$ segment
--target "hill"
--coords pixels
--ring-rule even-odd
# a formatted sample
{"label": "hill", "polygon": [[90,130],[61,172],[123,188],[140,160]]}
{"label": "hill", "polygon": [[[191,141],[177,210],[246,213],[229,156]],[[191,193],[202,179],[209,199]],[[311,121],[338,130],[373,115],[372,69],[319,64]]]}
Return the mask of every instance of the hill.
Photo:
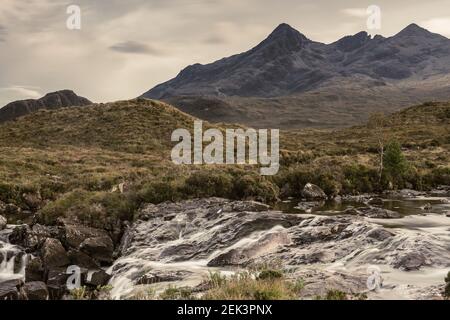
{"label": "hill", "polygon": [[64,107],[81,106],[92,104],[92,102],[85,98],[77,95],[72,90],[63,90],[55,92],[49,93],[37,100],[32,99],[15,101],[8,104],[0,109],[0,123],[3,122],[13,120],[30,113],[43,109],[56,109]]}

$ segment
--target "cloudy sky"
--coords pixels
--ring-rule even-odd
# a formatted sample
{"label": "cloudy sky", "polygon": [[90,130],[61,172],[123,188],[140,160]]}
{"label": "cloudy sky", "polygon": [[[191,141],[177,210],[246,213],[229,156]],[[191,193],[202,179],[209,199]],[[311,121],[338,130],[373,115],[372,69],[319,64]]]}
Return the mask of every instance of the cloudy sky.
{"label": "cloudy sky", "polygon": [[[370,5],[378,5],[382,11],[382,28],[377,32],[385,36],[391,36],[413,22],[450,38],[450,0],[371,0],[317,0],[313,1],[295,0],[34,0],[0,0],[0,106],[17,99],[36,98],[47,92],[63,89],[70,89],[96,102],[103,102],[136,97],[154,86],[175,76],[183,67],[197,62],[206,63],[247,50],[261,41],[281,22],[286,22],[313,40],[330,43],[345,35],[353,34],[366,29],[366,8]],[[72,4],[78,5],[81,10],[81,30],[69,30],[65,24],[68,18],[67,7]]]}

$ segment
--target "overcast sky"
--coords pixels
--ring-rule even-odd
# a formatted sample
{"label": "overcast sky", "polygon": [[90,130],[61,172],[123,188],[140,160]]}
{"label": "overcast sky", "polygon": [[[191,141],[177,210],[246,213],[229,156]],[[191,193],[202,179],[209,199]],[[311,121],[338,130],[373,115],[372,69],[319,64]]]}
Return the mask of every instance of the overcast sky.
{"label": "overcast sky", "polygon": [[[382,11],[382,28],[377,32],[385,36],[391,36],[413,22],[450,38],[450,0],[373,0],[317,0],[313,1],[293,0],[0,0],[0,106],[17,99],[36,98],[47,92],[63,89],[70,89],[96,102],[103,102],[136,97],[156,85],[177,75],[182,68],[193,63],[208,63],[229,55],[245,51],[259,43],[280,23],[286,22],[313,40],[330,43],[345,35],[353,34],[366,29],[366,8],[370,5],[378,5]],[[66,26],[67,8],[71,3],[81,7],[82,30],[69,30]]]}

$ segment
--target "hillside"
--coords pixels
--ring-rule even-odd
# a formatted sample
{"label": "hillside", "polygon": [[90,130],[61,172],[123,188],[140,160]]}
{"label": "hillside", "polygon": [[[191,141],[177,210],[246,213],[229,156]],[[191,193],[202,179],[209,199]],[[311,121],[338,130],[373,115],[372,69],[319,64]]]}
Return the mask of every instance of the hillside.
{"label": "hillside", "polygon": [[450,72],[450,40],[440,35],[432,33],[414,24],[410,25],[394,36],[387,38],[380,36],[372,38],[364,32],[345,37],[331,44],[324,44],[312,40],[286,24],[281,24],[260,44],[248,51],[204,65],[195,64],[182,70],[177,77],[159,85],[145,93],[143,97],[166,100],[187,113],[212,122],[230,121],[261,128],[268,127],[291,129],[308,127],[323,128],[341,127],[363,123],[372,112],[379,111],[392,113],[404,107],[431,100],[450,100],[449,76]]}
{"label": "hillside", "polygon": [[[362,185],[356,181],[364,181],[364,191],[373,191],[376,187],[377,146],[375,133],[365,125],[341,130],[308,130],[284,131],[281,135],[282,162],[280,172],[274,177],[261,177],[254,166],[176,166],[170,162],[171,141],[170,137],[173,130],[179,128],[191,128],[194,118],[165,103],[143,99],[138,99],[76,108],[64,108],[56,110],[43,110],[0,126],[0,200],[21,203],[23,194],[38,192],[40,197],[53,201],[65,193],[80,189],[92,192],[109,192],[114,185],[124,182],[132,186],[130,196],[134,199],[143,192],[148,201],[159,201],[197,196],[254,197],[268,202],[281,195],[280,191],[287,183],[291,185],[289,194],[296,196],[301,188],[301,184],[310,181],[317,183],[328,193],[346,193],[359,192]],[[386,129],[391,139],[396,139],[401,142],[407,159],[415,172],[398,183],[400,188],[407,182],[418,188],[426,188],[439,183],[449,182],[449,175],[450,141],[450,103],[429,103],[407,109],[390,117],[390,121]],[[360,177],[349,185],[349,175],[355,174]]]}

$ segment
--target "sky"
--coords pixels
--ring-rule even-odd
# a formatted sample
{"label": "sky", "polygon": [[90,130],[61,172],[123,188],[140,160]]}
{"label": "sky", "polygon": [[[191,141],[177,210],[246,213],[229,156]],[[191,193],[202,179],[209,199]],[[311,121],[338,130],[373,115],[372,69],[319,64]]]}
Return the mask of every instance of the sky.
{"label": "sky", "polygon": [[[64,89],[70,89],[95,102],[106,102],[137,97],[158,84],[174,77],[186,66],[196,63],[210,63],[223,57],[246,51],[265,39],[277,25],[284,22],[289,24],[313,40],[328,43],[363,30],[388,36],[392,36],[411,23],[416,23],[429,30],[450,37],[450,0],[371,0],[317,0],[313,1],[295,0],[33,0],[0,0],[0,107],[14,100],[40,97],[49,92]],[[367,30],[367,8],[371,5],[377,5],[381,10],[381,28],[377,30]],[[80,7],[81,29],[72,30],[67,27],[67,20],[72,17],[66,10],[71,4]]]}

